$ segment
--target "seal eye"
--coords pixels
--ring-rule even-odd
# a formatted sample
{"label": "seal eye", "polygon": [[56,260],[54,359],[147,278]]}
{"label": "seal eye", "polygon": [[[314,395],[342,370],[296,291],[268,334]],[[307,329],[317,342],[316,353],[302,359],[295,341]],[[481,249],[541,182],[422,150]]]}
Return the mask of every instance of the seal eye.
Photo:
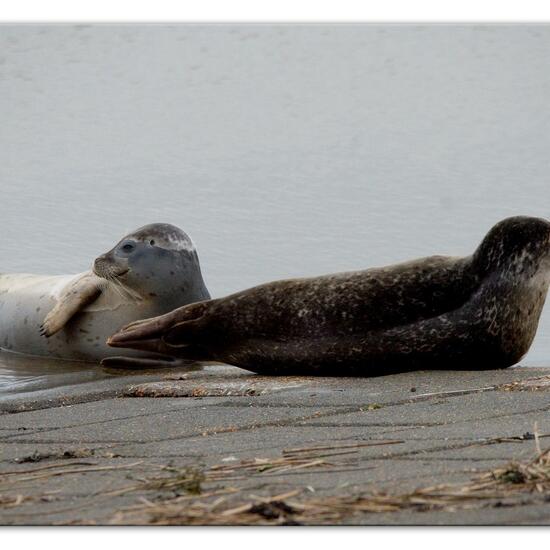
{"label": "seal eye", "polygon": [[150,240],[150,243],[148,243],[152,246],[156,245],[155,244],[155,241],[154,240]]}
{"label": "seal eye", "polygon": [[123,244],[122,249],[123,251],[128,253],[132,251],[134,249],[134,245],[128,243],[124,245]]}

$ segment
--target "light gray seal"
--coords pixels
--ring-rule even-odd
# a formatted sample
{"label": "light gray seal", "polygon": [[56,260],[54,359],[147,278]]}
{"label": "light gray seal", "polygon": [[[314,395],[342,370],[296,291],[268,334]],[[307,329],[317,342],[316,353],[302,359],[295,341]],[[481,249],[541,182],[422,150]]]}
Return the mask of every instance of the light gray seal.
{"label": "light gray seal", "polygon": [[392,266],[312,278],[272,282],[226,297],[183,307],[163,316],[131,324],[108,340],[111,346],[147,350],[190,359],[221,361],[263,374],[319,374],[333,376],[361,376],[418,369],[488,369],[508,367],[518,362],[528,350],[534,338],[550,281],[550,223],[542,218],[514,217],[500,222],[490,230],[474,253],[466,257],[434,256]]}
{"label": "light gray seal", "polygon": [[[142,227],[119,241],[112,250],[100,256],[94,261],[92,270],[75,275],[47,276],[28,274],[0,274],[0,347],[5,351],[63,359],[96,362],[113,355],[113,350],[106,345],[107,337],[126,324],[141,317],[160,315],[180,306],[209,298],[209,294],[204,283],[196,250],[190,238],[181,229],[169,224],[157,223]],[[157,364],[141,359],[152,358],[152,353],[126,352],[121,355],[134,357],[128,364]]]}

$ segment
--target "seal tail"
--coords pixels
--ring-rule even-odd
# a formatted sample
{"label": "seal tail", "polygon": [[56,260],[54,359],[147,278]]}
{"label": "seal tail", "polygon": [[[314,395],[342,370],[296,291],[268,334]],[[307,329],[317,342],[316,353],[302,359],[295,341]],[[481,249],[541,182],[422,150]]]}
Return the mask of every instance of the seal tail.
{"label": "seal tail", "polygon": [[109,338],[107,344],[113,347],[126,347],[166,355],[192,359],[196,359],[196,355],[205,355],[204,350],[198,350],[197,344],[204,340],[205,336],[208,332],[208,317],[204,315],[215,301],[206,301],[191,304],[175,310],[159,317],[137,321],[125,327],[120,331]]}
{"label": "seal tail", "polygon": [[108,340],[111,342],[122,342],[130,340],[135,340],[159,337],[167,330],[184,322],[200,318],[210,302],[206,301],[191,304],[174,310],[166,314],[152,318],[138,320],[125,326]]}

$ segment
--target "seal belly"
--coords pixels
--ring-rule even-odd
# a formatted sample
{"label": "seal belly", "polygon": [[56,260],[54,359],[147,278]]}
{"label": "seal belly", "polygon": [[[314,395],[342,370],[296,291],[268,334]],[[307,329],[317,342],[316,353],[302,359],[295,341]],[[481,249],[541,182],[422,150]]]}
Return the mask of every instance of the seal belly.
{"label": "seal belly", "polygon": [[[159,305],[152,301],[137,301],[130,296],[122,295],[109,283],[101,294],[99,298],[81,312],[76,314],[63,329],[51,337],[47,339],[50,347],[50,354],[60,358],[93,361],[98,361],[113,355],[112,350],[106,343],[109,336],[114,332],[143,315],[148,317],[157,315],[160,310]],[[122,355],[136,357],[151,356],[142,352],[124,353]]]}
{"label": "seal belly", "polygon": [[1,274],[0,279],[0,346],[2,350],[41,356],[50,355],[48,341],[40,335],[40,325],[47,314],[54,306],[56,302],[56,297],[63,288],[79,275],[57,276],[44,276],[29,274]]}
{"label": "seal belly", "polygon": [[[141,315],[150,315],[158,313],[148,303],[138,304],[133,299],[122,296],[108,285],[100,297],[93,305],[74,316],[64,328],[50,338],[46,338],[40,334],[40,326],[48,313],[52,310],[64,288],[83,274],[60,276],[44,276],[28,274],[2,274],[0,278],[0,350],[29,355],[53,357],[67,360],[98,361],[112,354],[112,350],[105,343],[110,334]],[[132,352],[124,355],[144,355],[139,353]]]}

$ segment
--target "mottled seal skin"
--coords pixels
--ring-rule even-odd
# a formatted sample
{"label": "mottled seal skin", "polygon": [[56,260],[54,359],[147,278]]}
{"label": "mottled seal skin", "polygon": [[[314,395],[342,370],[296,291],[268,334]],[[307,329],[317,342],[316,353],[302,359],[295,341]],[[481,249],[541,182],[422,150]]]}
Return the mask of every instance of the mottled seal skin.
{"label": "mottled seal skin", "polygon": [[[106,345],[107,337],[127,323],[145,316],[161,315],[177,307],[210,297],[203,281],[197,253],[189,237],[177,227],[167,224],[151,224],[141,228],[119,241],[113,249],[97,258],[91,271],[75,275],[59,276],[47,276],[24,274],[0,274],[0,346],[5,351],[71,360],[98,361],[113,355],[113,350]],[[124,356],[151,357],[151,353],[127,351]]]}
{"label": "mottled seal skin", "polygon": [[313,374],[339,376],[361,376],[419,369],[487,369],[508,367],[518,362],[529,349],[535,334],[550,280],[550,223],[542,218],[516,217],[504,220],[491,229],[473,255],[460,258],[436,256],[382,268],[310,278],[272,282],[233,295],[180,308],[163,316],[131,324],[108,341],[114,347],[124,346],[198,360],[226,362],[262,374]]}

